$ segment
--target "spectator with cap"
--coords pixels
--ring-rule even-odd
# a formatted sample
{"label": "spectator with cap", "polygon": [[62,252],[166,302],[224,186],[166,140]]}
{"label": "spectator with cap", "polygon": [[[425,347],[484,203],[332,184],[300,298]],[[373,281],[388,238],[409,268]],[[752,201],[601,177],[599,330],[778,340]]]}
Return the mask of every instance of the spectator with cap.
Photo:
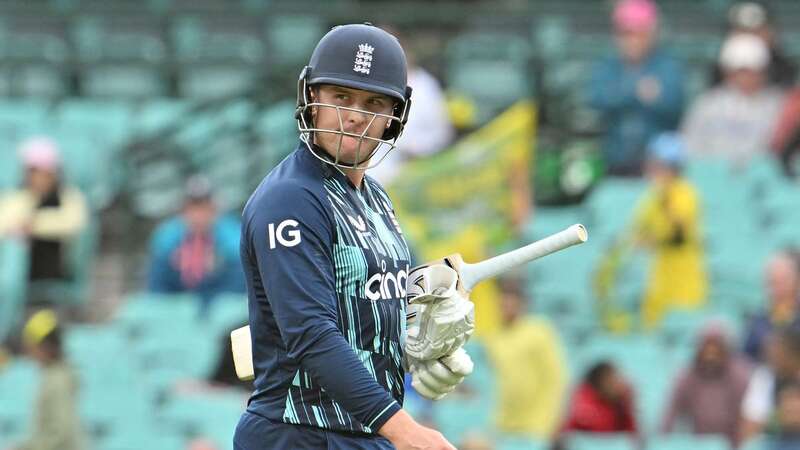
{"label": "spectator with cap", "polygon": [[41,310],[32,315],[25,325],[22,332],[22,341],[25,351],[37,362],[41,370],[40,382],[35,402],[33,421],[29,438],[14,449],[19,450],[83,450],[87,448],[78,412],[78,397],[79,383],[72,369],[66,360],[62,344],[62,329],[55,313],[51,310]]}
{"label": "spectator with cap", "polygon": [[598,63],[592,72],[589,88],[589,105],[600,113],[607,129],[603,147],[603,154],[608,174],[622,176],[642,176],[646,144],[654,136],[662,132],[677,129],[684,104],[684,71],[678,61],[657,46],[658,14],[655,3],[650,0],[623,0],[617,3],[613,13],[613,23],[619,54]]}
{"label": "spectator with cap", "polygon": [[748,325],[744,343],[744,352],[753,362],[764,362],[764,343],[769,335],[776,329],[789,324],[796,320],[800,311],[800,269],[796,259],[786,252],[779,252],[771,257],[766,266],[764,277],[768,297],[766,310],[754,316]]}
{"label": "spectator with cap", "polygon": [[[785,88],[792,86],[796,79],[797,67],[784,53],[778,41],[774,27],[772,14],[765,4],[758,2],[747,1],[735,4],[730,9],[728,14],[729,34],[749,34],[760,38],[767,45],[769,53],[769,63],[766,70],[766,78],[768,83]],[[721,84],[724,80],[724,68],[717,64],[713,68],[712,80],[714,85]]]}
{"label": "spectator with cap", "polygon": [[23,186],[0,197],[0,239],[16,238],[28,241],[30,254],[29,277],[30,281],[51,280],[65,280],[71,277],[70,268],[66,262],[68,243],[80,233],[86,226],[88,218],[88,210],[84,196],[78,189],[68,185],[64,179],[58,145],[47,137],[36,137],[22,143],[19,148],[22,164],[25,170]]}
{"label": "spectator with cap", "polygon": [[664,315],[672,309],[694,309],[704,306],[708,282],[704,264],[703,246],[700,233],[701,225],[700,202],[695,188],[681,175],[685,161],[685,145],[677,133],[665,133],[655,137],[648,146],[647,177],[651,184],[636,208],[632,235],[638,244],[652,252],[653,257],[642,307],[642,324],[649,329],[656,327]]}
{"label": "spectator with cap", "polygon": [[488,356],[498,381],[499,398],[495,420],[499,430],[505,433],[514,433],[544,440],[551,438],[561,416],[562,399],[567,385],[567,371],[564,359],[564,350],[557,332],[546,318],[526,315],[526,301],[521,280],[513,277],[505,277],[499,280],[502,294],[501,307],[502,321],[500,329],[486,336],[485,342]]}
{"label": "spectator with cap", "polygon": [[743,443],[762,433],[774,435],[779,431],[779,420],[777,406],[778,395],[783,387],[796,381],[800,375],[800,323],[796,322],[773,332],[768,339],[766,345],[766,364],[760,366],[755,370],[750,378],[741,409],[740,439]]}
{"label": "spectator with cap", "polygon": [[203,311],[217,294],[225,292],[244,292],[244,280],[239,258],[240,223],[236,219],[219,213],[213,197],[211,186],[208,180],[199,176],[193,176],[187,182],[184,205],[181,213],[159,225],[153,235],[150,246],[151,252],[148,284],[150,292],[173,293],[189,292],[197,294],[202,300]]}
{"label": "spectator with cap", "polygon": [[751,372],[748,362],[736,351],[731,330],[726,322],[714,319],[706,323],[699,334],[693,362],[680,373],[675,383],[661,427],[661,433],[671,433],[679,423],[687,423],[692,434],[717,434],[725,436],[734,448],[736,446],[739,415],[741,405]]}
{"label": "spectator with cap", "polygon": [[695,158],[706,157],[724,158],[737,166],[745,166],[754,155],[765,153],[769,149],[770,141],[784,98],[784,92],[767,84],[767,70],[769,62],[769,50],[761,38],[748,34],[737,34],[729,37],[722,46],[719,62],[724,72],[724,82],[700,95],[690,109],[682,128],[690,155]]}

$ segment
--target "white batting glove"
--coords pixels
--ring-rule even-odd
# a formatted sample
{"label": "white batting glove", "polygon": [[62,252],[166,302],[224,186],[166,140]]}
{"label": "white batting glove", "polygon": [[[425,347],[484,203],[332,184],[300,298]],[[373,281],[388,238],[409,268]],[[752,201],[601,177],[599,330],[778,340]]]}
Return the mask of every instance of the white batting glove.
{"label": "white batting glove", "polygon": [[440,400],[455,389],[464,379],[468,375],[472,373],[474,365],[470,357],[463,348],[458,348],[453,354],[435,360],[425,361],[412,361],[410,369],[412,376],[412,387],[422,396],[431,400]]}
{"label": "white batting glove", "polygon": [[447,355],[451,355],[465,344],[474,331],[474,304],[456,289],[458,274],[451,268],[441,263],[412,269],[408,276],[407,287],[409,317],[405,345],[405,352],[411,360],[420,361],[436,360]]}

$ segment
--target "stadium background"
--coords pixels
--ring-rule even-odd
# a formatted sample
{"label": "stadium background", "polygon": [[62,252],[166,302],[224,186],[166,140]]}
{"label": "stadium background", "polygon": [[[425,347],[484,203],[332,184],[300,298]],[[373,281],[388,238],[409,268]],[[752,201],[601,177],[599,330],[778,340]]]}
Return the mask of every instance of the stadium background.
{"label": "stadium background", "polygon": [[[432,257],[459,250],[470,260],[552,233],[579,221],[590,231],[590,242],[532,265],[527,274],[531,312],[551,319],[564,343],[572,387],[587,365],[604,355],[616,361],[638,391],[637,413],[646,437],[656,430],[676,371],[691,358],[694,334],[706,317],[724,315],[741,332],[749,315],[763,307],[762,269],[768,256],[776,250],[799,242],[800,190],[768,158],[735,175],[721,164],[691,164],[686,173],[702,193],[711,295],[705,310],[668,316],[656,331],[607,330],[592,287],[592,276],[602,256],[624,228],[633,204],[645,187],[645,181],[603,179],[597,155],[601,126],[582,95],[592,61],[613,51],[608,2],[591,0],[421,1],[139,0],[2,0],[0,10],[0,189],[14,187],[22,178],[15,148],[26,137],[44,134],[54,138],[62,148],[67,178],[86,192],[92,211],[90,225],[75,243],[72,253],[77,281],[56,287],[67,304],[66,354],[81,378],[80,414],[96,449],[179,449],[201,436],[226,449],[244,403],[240,391],[194,389],[186,380],[207,378],[233,324],[246,320],[246,303],[240,295],[215,301],[207,317],[198,317],[196,300],[187,296],[168,298],[143,292],[148,239],[155,223],[180,209],[186,177],[199,172],[211,179],[225,208],[236,212],[264,174],[293,147],[297,133],[293,118],[296,77],[319,37],[335,23],[368,21],[400,27],[422,66],[438,76],[448,93],[450,110],[461,136],[453,148],[408,170],[409,179],[392,187],[399,199],[400,220]],[[724,35],[728,0],[673,0],[661,2],[661,39],[686,65],[688,99],[702,91]],[[456,444],[468,433],[485,434],[499,449],[538,448],[545,443],[495,433],[492,423],[494,375],[478,340],[470,344],[478,370],[466,381],[471,395],[455,395],[431,407],[431,420]],[[0,365],[0,449],[24,436],[33,405],[38,369],[28,358],[14,356]],[[0,337],[8,337],[25,319],[24,245],[4,240],[0,246]],[[510,187],[499,173],[524,160],[538,204],[519,230],[511,226]],[[785,0],[772,3],[785,52],[800,62],[800,2]],[[646,259],[630,264],[615,285],[615,303],[634,308],[644,288]],[[721,439],[682,436],[650,440],[654,449],[725,449]],[[629,448],[625,439],[586,437],[580,448]],[[485,172],[473,189],[453,190],[449,180]],[[420,182],[435,196],[431,202],[419,203]],[[476,158],[454,157],[462,148]],[[465,216],[463,204],[477,205]]]}

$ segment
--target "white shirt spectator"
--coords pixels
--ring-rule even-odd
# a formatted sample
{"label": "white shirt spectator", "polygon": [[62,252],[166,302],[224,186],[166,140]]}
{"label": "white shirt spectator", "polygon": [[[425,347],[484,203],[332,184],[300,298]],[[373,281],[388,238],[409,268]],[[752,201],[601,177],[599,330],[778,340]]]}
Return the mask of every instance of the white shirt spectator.
{"label": "white shirt spectator", "polygon": [[[398,174],[404,162],[410,159],[431,155],[445,148],[452,140],[454,133],[447,109],[445,97],[440,84],[433,75],[422,68],[411,68],[408,74],[408,83],[413,90],[411,99],[412,103],[408,120],[403,133],[397,142],[397,148],[389,153],[379,165],[369,171],[369,175],[386,185]],[[378,152],[376,158],[382,157],[382,152]]]}
{"label": "white shirt spectator", "polygon": [[767,366],[761,366],[754,371],[749,382],[742,405],[742,417],[753,423],[763,424],[767,423],[774,408],[775,375]]}
{"label": "white shirt spectator", "polygon": [[682,131],[691,157],[721,157],[729,160],[737,165],[744,165],[755,155],[768,151],[771,136],[783,103],[782,91],[772,88],[766,88],[752,95],[746,95],[728,86],[720,86],[701,95],[692,106],[684,122]]}

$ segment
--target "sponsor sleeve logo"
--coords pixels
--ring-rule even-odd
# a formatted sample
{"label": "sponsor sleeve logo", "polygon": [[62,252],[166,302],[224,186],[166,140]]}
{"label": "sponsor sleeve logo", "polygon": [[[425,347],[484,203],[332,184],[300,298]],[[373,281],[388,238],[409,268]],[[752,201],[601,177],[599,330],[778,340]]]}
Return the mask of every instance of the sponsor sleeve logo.
{"label": "sponsor sleeve logo", "polygon": [[298,228],[299,223],[296,220],[288,219],[278,223],[277,228],[273,222],[268,225],[268,235],[269,249],[275,249],[277,244],[286,247],[292,247],[298,245],[301,241],[301,234]]}

